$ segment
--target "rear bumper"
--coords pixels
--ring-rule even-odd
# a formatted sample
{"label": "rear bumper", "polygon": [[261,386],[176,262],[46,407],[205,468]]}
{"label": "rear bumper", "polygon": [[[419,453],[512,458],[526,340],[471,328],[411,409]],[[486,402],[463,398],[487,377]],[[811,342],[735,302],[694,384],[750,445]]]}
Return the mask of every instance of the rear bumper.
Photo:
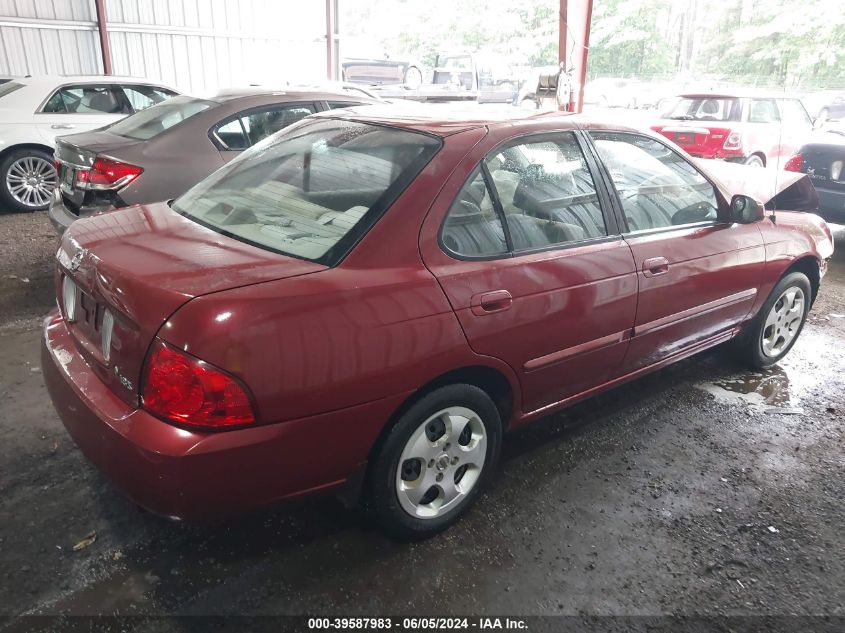
{"label": "rear bumper", "polygon": [[362,443],[331,440],[349,433],[352,423],[377,419],[387,420],[406,395],[305,419],[227,432],[201,433],[178,428],[120,400],[101,381],[81,357],[60,315],[55,311],[44,320],[42,347],[42,369],[48,392],[65,427],[85,456],[134,502],[156,514],[178,519],[197,519],[240,511],[311,492],[340,486],[366,462],[373,437]]}
{"label": "rear bumper", "polygon": [[73,213],[66,205],[59,189],[58,186],[54,191],[48,207],[48,216],[53,226],[60,235],[76,220],[93,215],[98,213],[110,211],[117,208],[111,205],[107,205],[92,207],[81,207],[78,215]]}
{"label": "rear bumper", "polygon": [[816,189],[819,199],[819,210],[818,214],[828,222],[839,224],[845,224],[845,191],[837,191],[821,188],[817,186]]}

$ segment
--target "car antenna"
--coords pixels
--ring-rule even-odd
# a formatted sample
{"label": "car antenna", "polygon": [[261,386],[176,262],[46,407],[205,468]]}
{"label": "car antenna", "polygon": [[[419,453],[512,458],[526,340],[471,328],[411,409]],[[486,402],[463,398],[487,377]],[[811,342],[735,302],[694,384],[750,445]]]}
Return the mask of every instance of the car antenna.
{"label": "car antenna", "polygon": [[[781,162],[782,158],[781,153],[783,130],[783,117],[780,117],[779,125],[778,148],[778,156],[776,164],[775,177],[775,195],[772,199],[772,206],[770,219],[776,225],[776,214],[777,198],[779,194],[778,188],[779,174],[781,170]],[[778,107],[776,103],[774,104]]]}

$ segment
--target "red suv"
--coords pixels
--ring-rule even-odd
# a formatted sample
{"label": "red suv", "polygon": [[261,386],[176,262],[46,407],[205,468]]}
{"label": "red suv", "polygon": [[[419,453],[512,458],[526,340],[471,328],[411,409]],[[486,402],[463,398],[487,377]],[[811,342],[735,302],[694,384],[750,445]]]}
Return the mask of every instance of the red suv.
{"label": "red suv", "polygon": [[365,107],[313,116],[262,143],[170,203],[132,207],[75,222],[64,235],[57,256],[56,280],[59,308],[44,323],[43,372],[55,407],[81,450],[138,504],[163,515],[190,518],[254,506],[330,488],[363,502],[381,524],[404,539],[428,535],[453,523],[474,500],[494,469],[506,431],[727,340],[755,367],[776,363],[795,344],[834,248],[824,221],[811,214],[780,211],[775,224],[759,202],[731,192],[662,138],[628,129],[595,126],[556,114],[501,121],[432,118]]}
{"label": "red suv", "polygon": [[776,166],[793,155],[813,128],[813,124],[800,99],[777,96],[726,94],[690,94],[679,96],[661,116],[662,120],[651,128],[677,144],[694,157],[724,160],[756,166]]}

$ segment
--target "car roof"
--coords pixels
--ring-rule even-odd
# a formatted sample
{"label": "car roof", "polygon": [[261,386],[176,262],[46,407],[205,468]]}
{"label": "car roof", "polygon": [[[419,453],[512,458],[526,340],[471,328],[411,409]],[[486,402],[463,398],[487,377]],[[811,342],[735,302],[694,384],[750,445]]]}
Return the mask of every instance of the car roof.
{"label": "car roof", "polygon": [[623,131],[641,131],[626,125],[618,125],[614,122],[589,119],[564,112],[532,112],[513,107],[497,108],[487,108],[476,105],[469,106],[451,105],[416,104],[401,108],[386,106],[380,104],[348,108],[321,113],[317,117],[351,120],[411,130],[443,137],[478,128],[510,127],[518,131],[536,131],[541,132],[545,129],[574,129],[580,127],[593,127]]}
{"label": "car roof", "polygon": [[163,82],[155,81],[140,77],[136,77],[113,75],[28,75],[23,77],[14,77],[13,80],[26,85],[53,86],[57,87],[71,83],[78,83],[82,84],[95,83],[128,83],[161,86],[170,88]]}
{"label": "car roof", "polygon": [[367,102],[367,97],[352,94],[342,91],[335,91],[315,89],[298,90],[294,89],[275,90],[264,87],[249,87],[245,88],[226,89],[205,100],[221,103],[227,103],[232,101],[253,99],[264,100],[272,98],[278,101],[312,101],[331,100]]}
{"label": "car roof", "polygon": [[735,91],[728,91],[726,90],[709,92],[705,91],[682,93],[677,96],[681,98],[723,99],[759,98],[772,99],[799,99],[797,95],[780,92],[771,92],[739,89]]}

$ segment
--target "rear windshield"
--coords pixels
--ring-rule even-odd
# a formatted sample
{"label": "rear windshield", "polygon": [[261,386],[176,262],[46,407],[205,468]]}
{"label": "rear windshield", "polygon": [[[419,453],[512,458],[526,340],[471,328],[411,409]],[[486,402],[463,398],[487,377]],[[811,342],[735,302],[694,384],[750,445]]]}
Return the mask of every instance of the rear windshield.
{"label": "rear windshield", "polygon": [[177,96],[129,116],[113,124],[107,128],[111,133],[128,138],[139,140],[148,140],[201,112],[217,105],[217,103],[184,96]]}
{"label": "rear windshield", "polygon": [[4,83],[0,84],[0,98],[22,87],[23,84],[8,80],[7,79]]}
{"label": "rear windshield", "polygon": [[440,141],[424,134],[356,122],[321,119],[301,123],[265,140],[204,180],[175,201],[172,206],[178,212],[225,235],[270,250],[331,266],[336,264],[390,205],[439,149]]}
{"label": "rear windshield", "polygon": [[675,102],[663,114],[661,118],[681,120],[736,122],[741,121],[741,104],[738,98],[681,97]]}

